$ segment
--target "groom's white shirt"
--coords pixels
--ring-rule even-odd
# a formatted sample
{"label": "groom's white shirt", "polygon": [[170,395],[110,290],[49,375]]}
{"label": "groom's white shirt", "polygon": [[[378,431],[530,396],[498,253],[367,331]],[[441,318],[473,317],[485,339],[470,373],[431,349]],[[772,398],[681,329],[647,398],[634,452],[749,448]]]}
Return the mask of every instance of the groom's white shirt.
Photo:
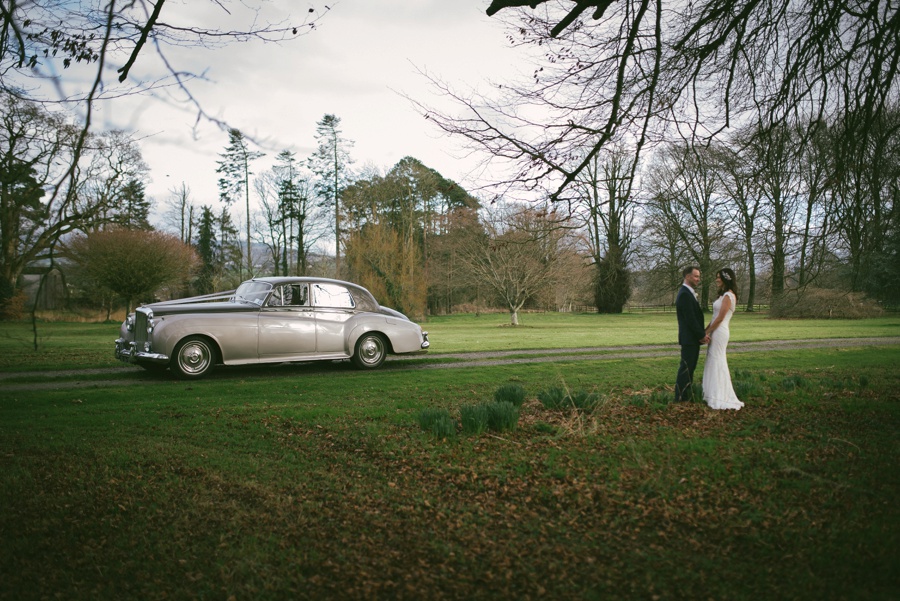
{"label": "groom's white shirt", "polygon": [[697,293],[691,286],[686,283],[683,283],[683,286],[687,288],[698,302],[699,302],[698,294]]}

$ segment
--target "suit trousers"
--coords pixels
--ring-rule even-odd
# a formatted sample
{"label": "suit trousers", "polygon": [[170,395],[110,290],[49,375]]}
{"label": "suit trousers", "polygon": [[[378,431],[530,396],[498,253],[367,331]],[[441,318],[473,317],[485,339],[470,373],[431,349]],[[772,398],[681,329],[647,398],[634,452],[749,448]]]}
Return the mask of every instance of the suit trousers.
{"label": "suit trousers", "polygon": [[694,373],[699,359],[700,349],[700,345],[681,345],[681,358],[676,381],[675,396],[676,402],[693,400],[693,390],[692,386]]}

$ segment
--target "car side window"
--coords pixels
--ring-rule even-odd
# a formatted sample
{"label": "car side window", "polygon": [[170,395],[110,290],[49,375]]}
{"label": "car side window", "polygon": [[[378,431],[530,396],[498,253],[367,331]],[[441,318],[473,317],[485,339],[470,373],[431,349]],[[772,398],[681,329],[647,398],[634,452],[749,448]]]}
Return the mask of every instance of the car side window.
{"label": "car side window", "polygon": [[320,307],[347,308],[354,308],[355,304],[352,296],[347,288],[333,284],[317,283],[313,285],[313,296],[315,306]]}
{"label": "car side window", "polygon": [[297,284],[295,285],[290,285],[289,287],[291,291],[291,300],[289,304],[292,306],[308,306],[308,284]]}
{"label": "car side window", "polygon": [[308,286],[305,284],[286,284],[274,287],[266,306],[308,306]]}
{"label": "car side window", "polygon": [[282,306],[286,303],[284,302],[285,290],[285,286],[277,286],[273,288],[271,293],[267,302],[267,306]]}

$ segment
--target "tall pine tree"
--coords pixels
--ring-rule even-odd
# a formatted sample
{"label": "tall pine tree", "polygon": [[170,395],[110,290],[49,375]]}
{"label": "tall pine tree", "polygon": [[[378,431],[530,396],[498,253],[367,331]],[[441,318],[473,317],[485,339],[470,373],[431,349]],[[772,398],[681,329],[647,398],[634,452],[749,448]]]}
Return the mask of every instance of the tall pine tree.
{"label": "tall pine tree", "polygon": [[351,181],[352,177],[350,166],[352,162],[348,150],[353,147],[353,142],[342,137],[340,126],[341,119],[327,113],[317,124],[316,138],[318,145],[316,152],[309,158],[309,169],[316,175],[315,190],[322,206],[334,211],[335,249],[335,276],[341,276],[340,244],[341,236],[340,209],[340,200],[341,194]]}
{"label": "tall pine tree", "polygon": [[246,215],[246,265],[249,278],[253,276],[252,249],[251,231],[250,224],[251,218],[249,197],[250,193],[250,165],[252,161],[262,157],[264,153],[250,150],[249,142],[238,129],[231,128],[229,132],[229,144],[221,155],[222,159],[218,163],[217,173],[221,176],[218,182],[220,193],[220,200],[229,205],[242,195],[245,199]]}

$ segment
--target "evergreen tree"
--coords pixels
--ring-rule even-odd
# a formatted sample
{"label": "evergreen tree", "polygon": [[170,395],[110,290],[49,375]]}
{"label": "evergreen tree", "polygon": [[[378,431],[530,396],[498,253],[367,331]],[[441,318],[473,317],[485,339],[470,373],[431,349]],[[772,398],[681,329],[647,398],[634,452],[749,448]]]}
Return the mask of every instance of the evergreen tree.
{"label": "evergreen tree", "polygon": [[136,229],[149,230],[153,229],[149,222],[151,202],[146,196],[144,183],[133,178],[125,186],[122,191],[122,204],[119,208],[115,221],[120,225],[128,229]]}
{"label": "evergreen tree", "polygon": [[309,158],[309,167],[316,176],[315,189],[322,206],[334,211],[335,251],[336,276],[340,277],[341,271],[340,251],[341,229],[340,217],[341,215],[340,198],[343,191],[351,181],[350,160],[349,149],[353,146],[353,142],[342,137],[340,127],[341,119],[327,113],[317,124],[316,138],[318,145],[316,152]]}
{"label": "evergreen tree", "polygon": [[216,232],[216,220],[211,207],[203,205],[197,225],[197,240],[195,245],[201,264],[197,280],[197,289],[200,294],[208,294],[213,292],[219,269],[219,247]]}
{"label": "evergreen tree", "polygon": [[218,229],[218,262],[220,279],[230,273],[232,275],[237,271],[238,278],[242,280],[240,264],[242,257],[238,231],[233,222],[227,207],[223,207],[216,221],[216,226]]}
{"label": "evergreen tree", "polygon": [[221,176],[218,182],[220,193],[220,199],[227,205],[235,201],[238,197],[243,196],[245,200],[246,216],[246,264],[249,277],[253,276],[250,206],[250,162],[262,157],[264,153],[250,150],[248,141],[238,129],[231,128],[229,132],[229,144],[221,155],[222,159],[218,163],[217,171]]}

